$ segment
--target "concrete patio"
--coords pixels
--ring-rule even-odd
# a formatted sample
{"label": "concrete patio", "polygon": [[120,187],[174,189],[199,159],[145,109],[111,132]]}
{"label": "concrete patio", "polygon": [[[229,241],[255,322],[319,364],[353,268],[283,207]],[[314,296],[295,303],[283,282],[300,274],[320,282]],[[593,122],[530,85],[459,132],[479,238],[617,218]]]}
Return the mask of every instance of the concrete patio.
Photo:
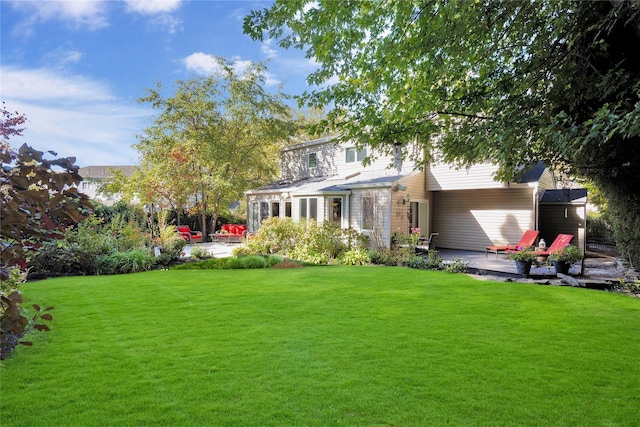
{"label": "concrete patio", "polygon": [[[525,277],[516,272],[516,266],[514,261],[508,260],[506,254],[499,254],[496,258],[496,254],[488,253],[477,251],[468,251],[445,249],[438,249],[438,255],[442,257],[445,263],[448,263],[460,259],[467,263],[469,271],[473,273],[495,275],[510,277]],[[534,279],[556,278],[556,274],[552,265],[543,265],[537,268],[534,264],[528,277]],[[581,266],[578,262],[570,268],[569,274],[573,276],[584,274],[581,270]]]}

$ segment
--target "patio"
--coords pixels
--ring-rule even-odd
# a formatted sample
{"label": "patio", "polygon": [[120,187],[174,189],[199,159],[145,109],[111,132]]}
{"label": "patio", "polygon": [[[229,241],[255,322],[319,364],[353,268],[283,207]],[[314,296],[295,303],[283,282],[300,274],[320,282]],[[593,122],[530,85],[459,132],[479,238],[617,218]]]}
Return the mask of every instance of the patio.
{"label": "patio", "polygon": [[[516,266],[514,261],[508,260],[505,254],[496,255],[492,254],[487,255],[484,251],[471,251],[444,249],[438,249],[438,255],[442,257],[445,263],[452,262],[457,259],[461,259],[468,264],[469,272],[484,275],[495,275],[518,278],[522,278],[523,275],[516,273]],[[554,278],[557,276],[552,265],[545,265],[538,267],[534,265],[531,269],[530,273],[528,277],[534,279],[541,279]],[[576,264],[570,268],[569,274],[573,276],[578,275],[582,275],[580,264]]]}

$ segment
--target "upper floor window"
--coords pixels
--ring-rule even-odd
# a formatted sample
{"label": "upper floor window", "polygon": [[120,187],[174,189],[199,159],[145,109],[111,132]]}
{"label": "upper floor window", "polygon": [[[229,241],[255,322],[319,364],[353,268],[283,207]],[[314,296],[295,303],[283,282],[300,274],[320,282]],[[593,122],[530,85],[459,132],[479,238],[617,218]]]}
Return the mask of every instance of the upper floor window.
{"label": "upper floor window", "polygon": [[346,163],[350,163],[356,161],[361,162],[365,159],[367,155],[366,152],[366,148],[364,148],[360,150],[356,150],[356,148],[354,147],[348,147],[350,148],[346,148]]}
{"label": "upper floor window", "polygon": [[309,153],[308,156],[308,166],[309,168],[313,168],[317,167],[317,153],[313,152],[315,153]]}

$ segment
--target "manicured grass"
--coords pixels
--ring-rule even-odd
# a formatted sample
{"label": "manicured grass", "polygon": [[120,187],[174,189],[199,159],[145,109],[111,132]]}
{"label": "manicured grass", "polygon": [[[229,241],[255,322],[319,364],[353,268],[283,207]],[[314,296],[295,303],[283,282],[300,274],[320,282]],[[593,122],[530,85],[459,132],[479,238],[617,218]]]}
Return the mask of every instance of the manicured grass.
{"label": "manicured grass", "polygon": [[52,332],[37,335],[33,347],[19,347],[1,368],[1,426],[103,426],[107,425],[228,426],[435,425],[639,425],[640,417],[640,299],[581,289],[477,281],[463,275],[385,267],[321,267],[294,269],[182,271],[156,271],[132,275],[64,278],[26,284],[23,291],[40,305],[55,305]]}

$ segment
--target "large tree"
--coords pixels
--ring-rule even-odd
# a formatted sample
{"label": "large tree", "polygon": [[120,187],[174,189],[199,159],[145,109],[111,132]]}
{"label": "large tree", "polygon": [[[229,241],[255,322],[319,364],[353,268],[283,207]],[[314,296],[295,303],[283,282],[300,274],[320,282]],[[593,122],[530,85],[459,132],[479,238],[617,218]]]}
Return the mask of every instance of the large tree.
{"label": "large tree", "polygon": [[[610,200],[616,199],[617,239],[631,259],[640,264],[640,175],[638,171],[640,131],[640,50],[640,1],[585,2],[556,0],[540,1],[487,0],[483,1],[449,1],[423,0],[386,1],[354,0],[349,2],[276,0],[270,8],[252,12],[245,20],[245,32],[257,39],[277,38],[281,46],[305,49],[307,57],[316,59],[320,67],[307,78],[317,88],[301,95],[301,103],[313,106],[330,105],[329,122],[341,131],[343,138],[352,138],[385,152],[419,138],[425,145],[426,152],[440,160],[465,165],[488,161],[500,165],[495,179],[510,181],[529,165],[541,160],[564,171],[596,181]],[[428,156],[425,163],[435,160]]]}
{"label": "large tree", "polygon": [[241,198],[244,192],[271,180],[276,176],[279,151],[293,132],[285,94],[268,92],[264,89],[266,70],[263,64],[252,64],[240,73],[234,70],[232,64],[222,58],[211,57],[217,65],[217,71],[208,77],[195,77],[189,80],[176,82],[175,94],[165,97],[160,83],[139,100],[160,111],[152,126],[148,127],[135,146],[141,157],[139,169],[130,182],[130,193],[137,192],[138,197],[148,202],[159,196],[171,200],[178,209],[190,198],[191,203],[195,202],[202,215],[202,232],[207,233],[206,212],[212,211],[212,232],[221,209],[226,205]]}

